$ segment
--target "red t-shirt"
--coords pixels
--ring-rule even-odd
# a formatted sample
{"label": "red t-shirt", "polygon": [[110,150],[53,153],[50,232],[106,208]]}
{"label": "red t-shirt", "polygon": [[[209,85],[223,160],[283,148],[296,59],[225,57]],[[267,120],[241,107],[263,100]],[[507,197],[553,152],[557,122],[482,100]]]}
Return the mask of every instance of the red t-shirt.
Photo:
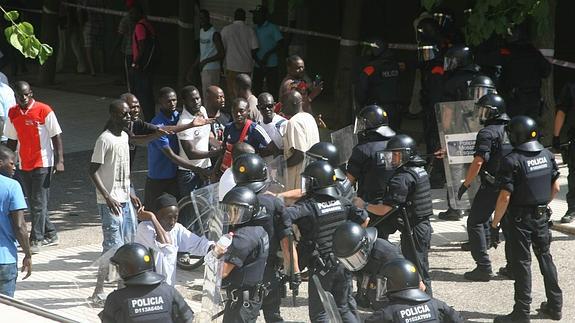
{"label": "red t-shirt", "polygon": [[27,110],[23,110],[17,105],[11,108],[8,113],[8,117],[5,128],[5,136],[9,139],[16,140],[20,143],[18,151],[20,160],[20,169],[27,171],[43,167],[52,167],[54,163],[53,149],[51,139],[54,136],[62,133],[60,126],[52,109],[47,105],[37,101],[33,101]]}
{"label": "red t-shirt", "polygon": [[137,22],[134,28],[133,40],[132,41],[132,48],[133,62],[136,63],[140,53],[139,54],[138,42],[144,40],[148,37],[150,33],[153,35],[155,34],[155,30],[148,20],[143,18]]}

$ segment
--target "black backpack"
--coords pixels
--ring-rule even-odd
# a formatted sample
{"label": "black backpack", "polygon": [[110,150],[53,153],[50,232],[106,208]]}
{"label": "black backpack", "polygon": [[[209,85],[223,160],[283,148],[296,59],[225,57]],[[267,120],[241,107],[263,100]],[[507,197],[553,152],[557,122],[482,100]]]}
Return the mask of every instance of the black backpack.
{"label": "black backpack", "polygon": [[[141,25],[145,28],[146,32],[146,37],[143,42],[143,47],[139,49],[141,51],[137,62],[136,63],[138,67],[142,70],[149,70],[153,69],[159,65],[161,60],[161,55],[160,48],[157,35],[149,29],[149,27],[144,23],[139,22],[135,25]],[[133,42],[137,42],[134,32]]]}

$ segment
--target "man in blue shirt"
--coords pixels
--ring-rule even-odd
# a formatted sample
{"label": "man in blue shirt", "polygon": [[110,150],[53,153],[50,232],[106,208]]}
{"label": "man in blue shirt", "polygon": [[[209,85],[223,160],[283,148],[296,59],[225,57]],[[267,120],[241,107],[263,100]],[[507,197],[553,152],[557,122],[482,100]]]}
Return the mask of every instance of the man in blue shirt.
{"label": "man in blue shirt", "polygon": [[264,6],[258,6],[253,12],[253,21],[255,25],[255,31],[259,44],[259,48],[256,55],[256,63],[253,74],[253,84],[254,92],[258,94],[263,92],[263,81],[266,80],[266,84],[267,92],[271,93],[274,97],[278,97],[279,82],[278,61],[278,57],[277,52],[283,44],[283,37],[277,25],[268,21],[268,9]]}
{"label": "man in blue shirt", "polygon": [[6,295],[12,297],[14,296],[18,272],[17,263],[17,250],[15,242],[18,241],[25,255],[22,261],[22,272],[26,271],[25,279],[31,275],[32,267],[31,255],[27,228],[24,217],[24,211],[27,207],[22,189],[19,183],[11,178],[14,174],[15,170],[15,154],[10,149],[3,145],[0,145],[0,294]]}
{"label": "man in blue shirt", "polygon": [[[179,156],[179,144],[176,134],[171,134],[162,136],[148,144],[148,174],[145,186],[145,198],[144,205],[153,212],[157,210],[152,209],[155,199],[163,193],[167,193],[179,197],[177,181],[177,170],[179,166],[189,169],[207,178],[209,176],[204,169],[194,166],[190,161]],[[177,103],[177,96],[175,91],[169,87],[164,87],[159,90],[158,101],[160,106],[160,110],[152,120],[151,123],[160,127],[167,126],[175,126],[179,119],[179,113],[176,109]]]}

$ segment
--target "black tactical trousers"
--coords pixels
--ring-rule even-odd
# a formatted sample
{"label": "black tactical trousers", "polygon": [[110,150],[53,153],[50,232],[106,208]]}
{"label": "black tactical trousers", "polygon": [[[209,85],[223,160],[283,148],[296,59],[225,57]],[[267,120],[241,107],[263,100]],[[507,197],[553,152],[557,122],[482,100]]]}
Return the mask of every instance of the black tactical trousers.
{"label": "black tactical trousers", "polygon": [[489,231],[486,232],[486,228],[492,213],[494,211],[499,192],[497,188],[491,185],[486,184],[482,184],[473,201],[470,214],[467,220],[467,230],[470,244],[471,254],[478,267],[482,270],[491,271],[491,263],[487,252],[488,246],[486,235]]}
{"label": "black tactical trousers", "polygon": [[506,266],[508,270],[511,270],[512,266],[511,255],[512,251],[511,248],[511,244],[507,242],[511,239],[510,234],[510,224],[507,216],[504,216],[500,223],[501,228],[505,241],[504,250],[505,252]]}
{"label": "black tactical trousers", "polygon": [[568,148],[567,153],[566,160],[568,164],[568,176],[567,178],[568,182],[568,191],[566,197],[568,208],[568,212],[575,212],[575,140],[571,138],[571,143]]}
{"label": "black tactical trousers", "polygon": [[[339,313],[342,318],[343,322],[354,323],[359,321],[356,315],[357,311],[355,307],[354,302],[350,302],[351,286],[350,280],[353,279],[351,275],[342,265],[338,265],[323,276],[320,272],[320,269],[314,269],[310,271],[310,275],[317,275],[321,284],[325,291],[330,292],[333,296]],[[308,304],[309,317],[311,322],[330,322],[325,310],[324,306],[330,306],[322,303],[313,279],[310,278],[308,285],[309,305]]]}
{"label": "black tactical trousers", "polygon": [[281,317],[280,308],[281,302],[280,287],[281,281],[274,264],[267,264],[265,269],[264,274],[263,280],[264,284],[269,283],[269,291],[266,297],[264,297],[261,308],[264,314],[265,321],[268,323],[275,322],[283,322],[283,318]]}
{"label": "black tactical trousers", "polygon": [[238,300],[234,302],[229,299],[226,302],[224,310],[223,323],[256,323],[262,303],[257,297],[252,300],[243,301],[243,297],[240,296]]}
{"label": "black tactical trousers", "polygon": [[428,253],[430,247],[431,237],[433,231],[429,221],[425,220],[415,225],[412,229],[413,238],[415,246],[415,250],[412,250],[411,244],[407,235],[403,233],[401,235],[401,247],[402,253],[406,259],[417,265],[418,269],[420,269],[423,282],[426,287],[426,293],[432,296],[431,277],[430,279]]}
{"label": "black tactical trousers", "polygon": [[510,233],[510,238],[506,243],[511,245],[511,251],[512,269],[515,276],[515,298],[514,312],[518,314],[524,314],[528,316],[530,311],[532,278],[531,277],[531,253],[530,248],[533,244],[533,249],[538,261],[540,270],[544,278],[545,291],[547,299],[548,307],[551,311],[561,311],[562,305],[562,292],[558,284],[557,271],[550,252],[551,234],[549,228],[547,216],[543,215],[539,217],[536,210],[530,210],[523,208],[515,208],[511,207],[506,217],[509,217]]}

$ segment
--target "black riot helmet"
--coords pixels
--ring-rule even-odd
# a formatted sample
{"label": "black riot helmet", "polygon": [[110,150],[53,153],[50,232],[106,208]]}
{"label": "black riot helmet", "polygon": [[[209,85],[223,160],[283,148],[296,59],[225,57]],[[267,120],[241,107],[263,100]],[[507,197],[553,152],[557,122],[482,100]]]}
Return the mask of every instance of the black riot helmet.
{"label": "black riot helmet", "polygon": [[509,121],[510,119],[506,112],[506,107],[505,102],[501,96],[493,93],[489,93],[481,97],[475,104],[479,118],[480,124],[485,124],[491,121],[498,120],[505,121]]}
{"label": "black riot helmet", "polygon": [[326,161],[322,160],[318,160],[306,166],[303,173],[301,175],[301,186],[302,194],[307,194],[307,193],[327,195],[338,199],[341,196],[336,188],[336,176],[333,167]]}
{"label": "black riot helmet", "polygon": [[240,186],[245,186],[251,189],[256,193],[258,193],[266,187],[266,182],[268,178],[268,171],[266,163],[258,154],[248,153],[247,154],[243,154],[234,159],[232,166],[232,171],[236,184]]}
{"label": "black riot helmet", "polygon": [[514,149],[530,152],[536,152],[540,151],[544,148],[538,141],[537,123],[532,118],[525,116],[516,116],[511,119],[505,128],[510,142]]}
{"label": "black riot helmet", "polygon": [[335,255],[346,268],[351,271],[357,271],[362,269],[368,262],[369,256],[377,238],[377,229],[373,227],[365,229],[359,224],[349,221],[337,227],[332,239],[333,243],[332,247]]}
{"label": "black riot helmet", "polygon": [[439,45],[442,38],[441,29],[437,21],[431,17],[427,17],[419,20],[419,21],[416,27],[416,36],[418,44],[428,43],[432,45]]}
{"label": "black riot helmet", "polygon": [[492,93],[496,93],[495,85],[491,78],[487,76],[483,75],[479,75],[474,77],[469,84],[468,89],[468,99],[476,101],[482,97],[487,94]]}
{"label": "black riot helmet", "polygon": [[110,259],[111,264],[117,267],[117,271],[126,285],[153,285],[161,283],[165,277],[154,272],[154,260],[153,255],[148,248],[141,244],[137,243],[127,243],[120,247]]}
{"label": "black riot helmet", "polygon": [[389,126],[388,114],[381,106],[377,105],[367,105],[362,109],[358,112],[355,122],[354,133],[362,135],[367,132],[372,131],[376,132],[385,137],[392,137],[396,134]]}
{"label": "black riot helmet", "polygon": [[418,49],[418,61],[421,63],[427,62],[436,59],[439,55],[439,49],[437,45],[430,43],[423,42],[418,45],[417,51]]}
{"label": "black riot helmet", "polygon": [[470,48],[464,45],[455,45],[450,48],[446,51],[444,58],[444,71],[450,71],[458,69],[472,64],[474,60],[473,54]]}
{"label": "black riot helmet", "polygon": [[390,139],[386,147],[383,152],[383,157],[385,161],[385,167],[389,170],[396,169],[409,163],[414,163],[418,165],[424,161],[417,155],[416,143],[414,139],[407,135],[403,134],[399,134]]}
{"label": "black riot helmet", "polygon": [[405,259],[394,259],[382,267],[381,274],[386,280],[387,295],[389,299],[394,299],[421,302],[427,301],[431,298],[429,295],[419,289],[420,277],[414,264]]}
{"label": "black riot helmet", "polygon": [[257,218],[260,212],[260,208],[258,199],[254,191],[247,187],[243,186],[234,186],[224,197],[220,204],[220,209],[223,213],[224,225],[228,225],[233,227],[245,224]]}
{"label": "black riot helmet", "polygon": [[339,158],[338,151],[335,145],[331,143],[327,142],[319,142],[310,147],[305,153],[306,158],[307,162],[304,162],[304,167],[313,162],[319,160],[325,160],[334,168],[339,167]]}

